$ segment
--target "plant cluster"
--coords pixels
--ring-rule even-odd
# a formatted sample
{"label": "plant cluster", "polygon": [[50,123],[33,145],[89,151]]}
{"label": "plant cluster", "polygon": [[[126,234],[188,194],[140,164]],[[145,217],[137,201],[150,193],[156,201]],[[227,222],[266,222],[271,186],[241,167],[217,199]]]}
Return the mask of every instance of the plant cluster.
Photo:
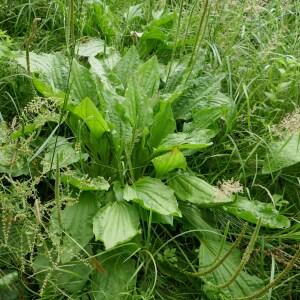
{"label": "plant cluster", "polygon": [[[202,1],[145,1],[141,3],[121,1],[53,1],[49,5],[43,1],[34,1],[28,6],[21,1],[14,8],[5,3],[5,11],[9,11],[11,18],[2,17],[8,32],[0,32],[0,65],[14,71],[14,76],[2,76],[4,95],[0,103],[0,223],[0,292],[4,299],[215,299],[280,299],[297,297],[297,270],[300,266],[299,229],[299,167],[300,159],[299,100],[297,96],[297,75],[290,77],[300,63],[296,55],[272,55],[273,48],[285,54],[290,43],[274,45],[268,51],[262,47],[271,42],[260,32],[254,33],[253,29],[273,28],[272,18],[281,14],[282,22],[277,38],[284,34],[286,23],[297,24],[299,5],[288,2],[286,10],[277,4],[272,7],[266,3],[247,3]],[[28,31],[24,33],[17,16],[27,19]],[[258,59],[262,65],[245,68],[251,59]],[[226,27],[234,20],[240,20],[242,28]],[[268,75],[275,80],[265,84],[263,94],[260,88]],[[287,105],[281,100],[289,95],[295,97]],[[255,23],[249,12],[264,23]],[[16,27],[14,31],[10,22],[16,18]],[[39,41],[42,31],[48,36]],[[16,113],[10,108],[13,102]],[[290,286],[288,293],[282,290]]]}

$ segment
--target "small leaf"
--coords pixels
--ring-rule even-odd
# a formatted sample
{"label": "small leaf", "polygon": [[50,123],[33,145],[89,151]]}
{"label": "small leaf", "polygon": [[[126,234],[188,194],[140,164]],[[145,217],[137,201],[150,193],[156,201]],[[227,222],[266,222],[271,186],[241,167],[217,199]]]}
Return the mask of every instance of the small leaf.
{"label": "small leaf", "polygon": [[109,203],[104,207],[100,209],[94,217],[93,222],[93,231],[95,235],[96,240],[100,240],[103,241],[106,249],[110,249],[119,244],[124,243],[130,240],[139,233],[139,215],[135,207],[125,202],[116,201],[113,203]]}
{"label": "small leaf", "polygon": [[128,201],[135,201],[144,208],[156,212],[160,214],[165,215],[182,216],[178,208],[178,204],[174,194],[173,190],[168,187],[162,183],[159,179],[149,177],[145,177],[138,180],[135,184],[131,186],[127,185],[124,191],[124,199]]}
{"label": "small leaf", "polygon": [[108,190],[110,186],[108,182],[102,177],[99,176],[95,178],[90,178],[83,174],[77,171],[67,171],[60,174],[60,179],[62,183],[68,184],[73,186],[83,191],[102,191],[102,190],[106,191]]}
{"label": "small leaf", "polygon": [[261,225],[268,228],[276,228],[281,229],[290,227],[290,223],[289,219],[285,216],[281,215],[271,203],[265,203],[257,201],[251,201],[244,197],[238,196],[235,202],[232,203],[223,207],[225,211],[230,213],[247,221],[256,224],[260,218],[261,220]]}
{"label": "small leaf", "polygon": [[219,206],[229,202],[233,202],[235,198],[231,196],[227,196],[216,188],[205,181],[191,174],[187,173],[178,174],[173,177],[169,180],[168,185],[174,190],[176,195],[180,200],[185,201],[191,202],[200,206],[205,207],[210,207]]}
{"label": "small leaf", "polygon": [[270,148],[270,152],[268,153],[263,165],[262,174],[268,174],[296,164],[300,162],[300,134],[294,134],[289,136],[288,136],[282,140],[271,143]]}
{"label": "small leaf", "polygon": [[100,137],[102,136],[104,132],[109,131],[109,128],[106,122],[103,118],[100,112],[95,105],[89,98],[84,98],[76,107],[72,109],[72,112],[78,117],[84,121],[93,135],[96,137]]}
{"label": "small leaf", "polygon": [[187,149],[200,150],[208,147],[213,144],[210,141],[211,136],[215,135],[213,134],[215,133],[210,130],[205,130],[196,130],[192,132],[188,133],[184,132],[181,132],[170,134],[163,139],[161,143],[156,150],[156,152],[168,151],[174,149],[172,148],[177,148],[181,150]]}
{"label": "small leaf", "polygon": [[173,150],[169,152],[152,159],[152,162],[156,171],[156,175],[157,177],[161,177],[172,171],[176,169],[186,169],[187,165],[186,160],[184,156],[181,151],[180,151],[176,148],[173,149]]}

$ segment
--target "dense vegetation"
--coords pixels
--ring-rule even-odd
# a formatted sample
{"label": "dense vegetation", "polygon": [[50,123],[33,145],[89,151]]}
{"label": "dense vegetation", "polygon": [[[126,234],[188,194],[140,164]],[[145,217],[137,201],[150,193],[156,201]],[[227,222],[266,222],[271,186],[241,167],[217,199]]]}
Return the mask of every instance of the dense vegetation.
{"label": "dense vegetation", "polygon": [[137,299],[267,299],[299,299],[300,244],[300,97],[300,14],[300,2],[291,0],[200,1],[166,0],[157,1],[113,0],[1,0],[0,8],[0,299],[94,299],[98,300]]}

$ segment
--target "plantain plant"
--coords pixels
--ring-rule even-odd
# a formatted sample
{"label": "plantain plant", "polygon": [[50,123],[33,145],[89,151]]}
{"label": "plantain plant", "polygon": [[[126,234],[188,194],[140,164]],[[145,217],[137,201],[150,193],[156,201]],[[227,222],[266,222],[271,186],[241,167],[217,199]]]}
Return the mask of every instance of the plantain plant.
{"label": "plantain plant", "polygon": [[[196,153],[205,151],[212,146],[215,138],[229,130],[234,118],[235,108],[233,101],[219,91],[222,75],[205,75],[199,62],[190,70],[189,60],[173,63],[170,69],[159,62],[155,55],[143,63],[135,47],[131,47],[123,57],[113,48],[107,48],[101,40],[93,39],[77,46],[77,59],[69,60],[61,53],[49,54],[30,54],[30,69],[33,75],[33,83],[40,97],[30,104],[39,108],[30,119],[25,113],[19,127],[9,136],[16,146],[20,139],[31,138],[30,155],[21,155],[12,161],[8,153],[11,149],[5,145],[1,148],[0,153],[4,159],[0,162],[1,171],[12,176],[29,175],[47,177],[55,182],[53,194],[55,205],[50,211],[48,224],[43,226],[51,239],[41,244],[33,265],[41,285],[40,296],[45,295],[46,287],[51,284],[62,284],[66,290],[74,292],[80,290],[88,280],[91,271],[85,264],[74,264],[80,253],[86,255],[86,259],[98,272],[93,272],[94,297],[101,299],[101,289],[110,295],[110,299],[116,299],[121,289],[130,290],[136,281],[135,263],[131,256],[124,261],[119,255],[117,260],[105,262],[105,253],[129,247],[133,253],[146,250],[149,244],[152,225],[181,223],[195,230],[207,230],[214,233],[199,235],[201,243],[199,269],[206,259],[215,264],[208,276],[200,276],[205,282],[207,295],[214,293],[229,298],[246,296],[263,287],[263,283],[258,277],[249,275],[242,270],[252,250],[247,251],[248,257],[241,260],[237,249],[230,249],[230,243],[216,237],[220,234],[201,219],[201,212],[217,208],[260,226],[270,228],[286,228],[290,226],[288,218],[280,214],[272,205],[256,201],[237,195],[241,191],[240,187],[228,189],[211,185],[202,175],[190,170],[190,157]],[[112,278],[101,273],[103,269],[119,269],[122,276],[111,270],[110,276],[120,276],[118,286],[109,291]],[[26,68],[28,63],[24,55],[20,54],[17,59],[19,64]],[[44,139],[42,133],[46,125],[52,132]],[[63,128],[69,131],[63,136],[58,134]],[[37,214],[42,225],[45,216]],[[257,237],[257,231],[251,244],[252,249]],[[103,255],[104,259],[97,259],[97,253]],[[224,255],[229,258],[218,261]],[[244,288],[250,280],[252,285]],[[66,276],[59,275],[61,269]],[[93,240],[102,242],[94,245]],[[66,264],[64,269],[59,264]],[[69,269],[73,262],[75,267]],[[73,202],[69,198],[78,200]]]}

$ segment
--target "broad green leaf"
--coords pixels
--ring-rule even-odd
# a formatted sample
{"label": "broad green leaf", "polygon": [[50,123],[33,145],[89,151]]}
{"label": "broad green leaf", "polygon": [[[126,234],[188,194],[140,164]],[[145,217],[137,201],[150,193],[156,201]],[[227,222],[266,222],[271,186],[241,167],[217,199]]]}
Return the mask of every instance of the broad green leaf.
{"label": "broad green leaf", "polygon": [[[69,85],[70,91],[70,98],[68,103],[73,102],[78,103],[87,96],[96,104],[98,104],[101,97],[100,90],[100,81],[93,73],[74,59],[72,62],[72,67],[70,75],[70,80],[68,80],[70,67],[68,60],[62,53],[48,54],[40,54],[30,53],[30,65],[32,73],[36,73],[40,76],[33,81],[37,89],[46,97],[53,97],[62,105],[65,97],[64,93],[66,92]],[[26,56],[24,51],[17,58],[18,63],[24,68],[26,68]]]}
{"label": "broad green leaf", "polygon": [[206,129],[202,130],[196,130],[188,133],[184,132],[173,133],[168,135],[162,140],[160,144],[156,150],[156,152],[168,151],[174,148],[178,148],[180,150],[189,149],[196,150],[200,150],[209,147],[213,143],[209,141],[214,134],[213,131]]}
{"label": "broad green leaf", "polygon": [[76,50],[75,50],[78,55],[84,57],[94,57],[99,54],[103,54],[105,50],[105,43],[102,39],[96,38],[90,38],[82,43],[80,43],[76,48]]}
{"label": "broad green leaf", "polygon": [[[63,290],[68,293],[72,293],[72,296],[76,298],[80,298],[80,294],[82,294],[82,290],[87,282],[89,278],[91,272],[91,268],[84,263],[80,262],[72,261],[73,262],[65,265],[61,265],[53,270],[50,276],[47,286],[43,295],[43,298],[50,299],[56,298],[57,299],[61,296],[61,292],[58,290]],[[50,260],[48,252],[44,254],[38,254],[35,259],[33,265],[33,271],[37,274],[35,277],[38,281],[41,287],[45,279],[48,274],[53,262]]]}
{"label": "broad green leaf", "polygon": [[[138,46],[138,48],[143,57],[146,57],[155,51],[156,54],[166,54],[166,50],[172,50],[175,44],[174,39],[172,32],[173,25],[176,20],[176,13],[171,13],[169,14],[165,14],[158,19],[151,21],[145,28],[143,34],[140,39]],[[168,55],[167,59],[170,59],[171,55]],[[171,54],[168,51],[167,54]]]}
{"label": "broad green leaf", "polygon": [[[35,88],[40,94],[48,98],[51,98],[57,101],[58,105],[63,106],[65,97],[65,93],[61,91],[55,89],[50,86],[50,85],[39,79],[34,76],[33,76],[32,80]],[[67,102],[70,103],[71,101]]]}
{"label": "broad green leaf", "polygon": [[[261,279],[256,276],[251,275],[244,271],[241,272],[234,282],[231,283],[227,288],[219,289],[213,288],[213,285],[221,284],[229,280],[236,271],[241,260],[241,256],[239,250],[235,249],[217,269],[201,278],[205,283],[204,288],[204,292],[208,297],[211,296],[211,299],[235,299],[249,296],[255,293],[258,289],[263,288],[265,284]],[[185,223],[190,229],[198,230],[195,234],[201,243],[199,254],[199,267],[200,271],[204,271],[204,266],[211,265],[219,258],[223,256],[230,247],[232,243],[225,242],[222,249],[223,233],[209,225],[203,218],[202,210],[188,203],[181,203],[181,207]]]}
{"label": "broad green leaf", "polygon": [[87,158],[87,154],[81,155],[80,152],[75,150],[66,138],[60,136],[58,137],[52,137],[49,142],[47,150],[41,163],[43,167],[43,173],[47,173],[50,169],[55,170],[57,166],[57,159],[58,161],[59,168],[63,168],[68,166],[81,160]]}
{"label": "broad green leaf", "polygon": [[193,117],[193,128],[202,129],[214,127],[216,125],[216,121],[222,117],[225,116],[224,108],[222,107],[214,107],[210,108],[205,108],[194,111],[192,115]]}
{"label": "broad green leaf", "polygon": [[24,125],[23,128],[21,128],[13,132],[12,135],[13,138],[18,138],[22,136],[25,136],[31,133],[44,126],[47,122],[51,122],[58,123],[60,119],[60,117],[58,113],[52,112],[53,113],[49,113],[37,115],[37,117],[29,123]]}
{"label": "broad green leaf", "polygon": [[173,110],[176,119],[182,119],[187,120],[191,118],[194,111],[198,109],[209,108],[222,108],[228,111],[232,111],[234,104],[232,100],[220,92],[221,86],[221,82],[225,76],[223,75],[216,76],[210,75],[206,75],[208,76],[199,77],[191,81],[188,85],[184,87],[184,91],[180,97],[174,102]]}
{"label": "broad green leaf", "polygon": [[[31,72],[40,74],[38,79],[50,86],[53,91],[57,91],[58,90],[62,91],[66,91],[67,85],[67,77],[69,72],[69,68],[68,63],[66,57],[62,53],[48,54],[45,53],[37,54],[33,52],[30,52],[30,66]],[[27,67],[27,65],[25,52],[23,52],[17,57],[17,61],[25,70]]]}
{"label": "broad green leaf", "polygon": [[103,59],[101,59],[101,60],[95,57],[89,57],[88,60],[91,67],[91,71],[99,77],[103,85],[103,86],[106,90],[114,92],[114,89],[109,79],[108,74],[109,70]]}
{"label": "broad green leaf", "polygon": [[91,178],[86,175],[85,175],[78,171],[73,171],[69,170],[64,172],[60,174],[60,178],[61,182],[75,187],[83,191],[102,191],[102,190],[106,191],[108,190],[110,186],[108,182],[102,177],[99,176],[95,178]]}
{"label": "broad green leaf", "polygon": [[100,209],[94,217],[93,222],[93,231],[95,235],[96,240],[103,241],[106,249],[110,249],[119,244],[124,243],[130,240],[139,233],[139,216],[138,212],[135,207],[125,202],[116,201],[113,203],[109,203],[104,207]]}
{"label": "broad green leaf", "polygon": [[131,298],[130,291],[135,287],[136,279],[135,271],[136,271],[135,261],[133,259],[129,259],[125,257],[119,256],[117,257],[113,256],[102,263],[105,272],[96,272],[92,279],[92,291],[93,299],[98,300],[123,300]]}
{"label": "broad green leaf", "polygon": [[181,151],[180,151],[176,148],[173,149],[173,150],[164,154],[154,158],[152,161],[153,164],[156,172],[156,177],[161,177],[172,171],[176,169],[183,169],[185,170],[187,166],[187,163],[185,158]]}
{"label": "broad green leaf", "polygon": [[178,208],[178,204],[174,194],[173,190],[168,187],[161,182],[161,180],[149,177],[145,177],[140,179],[131,186],[127,185],[124,192],[124,199],[128,201],[135,201],[144,208],[156,212],[160,214],[165,215],[182,216]]}
{"label": "broad green leaf", "polygon": [[124,17],[125,18],[127,23],[130,23],[135,20],[133,19],[139,18],[143,18],[143,3],[140,3],[140,4],[129,6],[128,10],[125,12]]}
{"label": "broad green leaf", "polygon": [[156,57],[154,56],[143,64],[139,66],[137,72],[135,73],[133,77],[143,94],[145,96],[148,98],[152,98],[157,95],[158,90],[160,81],[160,74],[159,65]]}
{"label": "broad green leaf", "polygon": [[27,159],[25,155],[20,151],[19,152],[19,148],[17,144],[3,144],[5,145],[0,145],[0,173],[6,173],[11,175],[12,176],[16,176],[27,175],[29,172],[29,167],[27,163]]}
{"label": "broad green leaf", "polygon": [[[139,209],[140,217],[143,221],[148,222],[151,220],[151,224],[166,224],[173,225],[174,219],[175,218],[171,215],[164,215],[151,211],[144,209]],[[151,213],[151,218],[150,216]]]}
{"label": "broad green leaf", "polygon": [[269,148],[269,152],[266,157],[263,166],[262,170],[263,174],[268,174],[296,164],[300,162],[300,134],[295,134],[288,136],[282,140],[271,143]]}
{"label": "broad green leaf", "polygon": [[238,196],[235,202],[229,204],[223,207],[225,211],[230,213],[247,221],[256,224],[260,218],[261,220],[261,225],[265,227],[272,228],[276,228],[281,229],[290,227],[290,222],[288,218],[280,214],[276,209],[271,203],[265,203],[253,200],[253,201],[248,200],[247,198]]}
{"label": "broad green leaf", "polygon": [[[204,279],[205,285],[204,292],[207,296],[214,295],[215,299],[234,299],[246,297],[252,295],[258,290],[264,287],[264,281],[254,275],[251,275],[244,271],[241,271],[234,282],[227,287],[218,290],[213,287],[213,285],[219,285],[223,284],[229,280],[237,270],[241,260],[241,256],[238,250],[232,252],[222,264],[214,271],[202,277]],[[219,254],[220,246],[220,241],[216,241],[207,239],[202,239],[199,254],[199,271],[201,272],[205,270],[204,265],[206,266],[215,262],[218,257],[222,257],[229,250],[231,245],[229,242],[225,242],[224,247]],[[266,299],[266,297],[263,297],[259,300]]]}
{"label": "broad green leaf", "polygon": [[205,207],[209,207],[220,206],[224,204],[229,203],[234,201],[234,196],[228,196],[223,193],[218,189],[205,181],[191,174],[187,173],[180,173],[175,175],[168,181],[168,185],[174,190],[176,195],[180,200],[185,201],[191,202],[200,206]]}
{"label": "broad green leaf", "polygon": [[129,69],[131,73],[135,72],[135,71],[140,63],[140,60],[139,55],[135,47],[133,45],[121,59],[115,67],[114,66],[113,72],[122,83],[125,89],[126,85],[127,87],[127,83],[129,76]]}
{"label": "broad green leaf", "polygon": [[9,287],[9,285],[13,284],[18,278],[18,273],[17,271],[13,271],[13,272],[7,274],[3,274],[2,272],[0,279],[0,292],[2,288]]}
{"label": "broad green leaf", "polygon": [[70,99],[74,99],[75,103],[79,103],[83,99],[87,97],[93,101],[97,106],[101,99],[101,87],[100,80],[88,69],[79,63],[78,61],[74,60],[72,64],[72,70],[70,76]]}
{"label": "broad green leaf", "polygon": [[99,36],[99,32],[101,32],[101,36],[103,36],[106,41],[116,40],[118,36],[122,29],[118,27],[121,22],[118,15],[113,13],[110,8],[107,4],[101,1],[86,1],[86,4],[90,4],[88,7],[87,13],[90,17],[84,23],[84,33],[88,36]]}
{"label": "broad green leaf", "polygon": [[153,110],[153,105],[149,104],[149,99],[144,95],[140,87],[137,82],[131,78],[128,83],[128,87],[125,94],[125,98],[126,100],[124,104],[125,115],[133,128],[137,128],[141,131],[146,127],[151,124],[152,120]]}
{"label": "broad green leaf", "polygon": [[93,136],[98,138],[102,136],[104,132],[109,131],[109,128],[106,122],[102,116],[102,115],[93,102],[88,98],[84,98],[76,107],[72,109],[72,113],[84,121],[84,122],[88,127]]}
{"label": "broad green leaf", "polygon": [[154,57],[143,64],[140,65],[136,73],[130,78],[128,82],[128,86],[125,93],[125,99],[124,108],[125,114],[129,121],[132,127],[138,130],[143,131],[145,127],[150,126],[153,121],[153,109],[156,103],[156,95],[158,90],[160,77],[158,64],[157,59]]}
{"label": "broad green leaf", "polygon": [[[97,211],[97,202],[95,194],[88,192],[83,192],[80,196],[78,203],[71,206],[67,206],[64,210],[61,211],[61,220],[63,229],[68,235],[63,236],[63,243],[61,246],[61,258],[62,262],[67,262],[73,258],[77,253],[81,251],[92,238],[93,236],[93,226],[92,222],[93,218]],[[52,213],[56,213],[55,209]]]}
{"label": "broad green leaf", "polygon": [[160,106],[159,112],[155,114],[153,121],[153,123],[150,129],[150,137],[149,142],[152,147],[157,147],[166,136],[174,132],[176,128],[176,123],[173,114],[171,106],[171,103],[168,101],[161,101]]}

